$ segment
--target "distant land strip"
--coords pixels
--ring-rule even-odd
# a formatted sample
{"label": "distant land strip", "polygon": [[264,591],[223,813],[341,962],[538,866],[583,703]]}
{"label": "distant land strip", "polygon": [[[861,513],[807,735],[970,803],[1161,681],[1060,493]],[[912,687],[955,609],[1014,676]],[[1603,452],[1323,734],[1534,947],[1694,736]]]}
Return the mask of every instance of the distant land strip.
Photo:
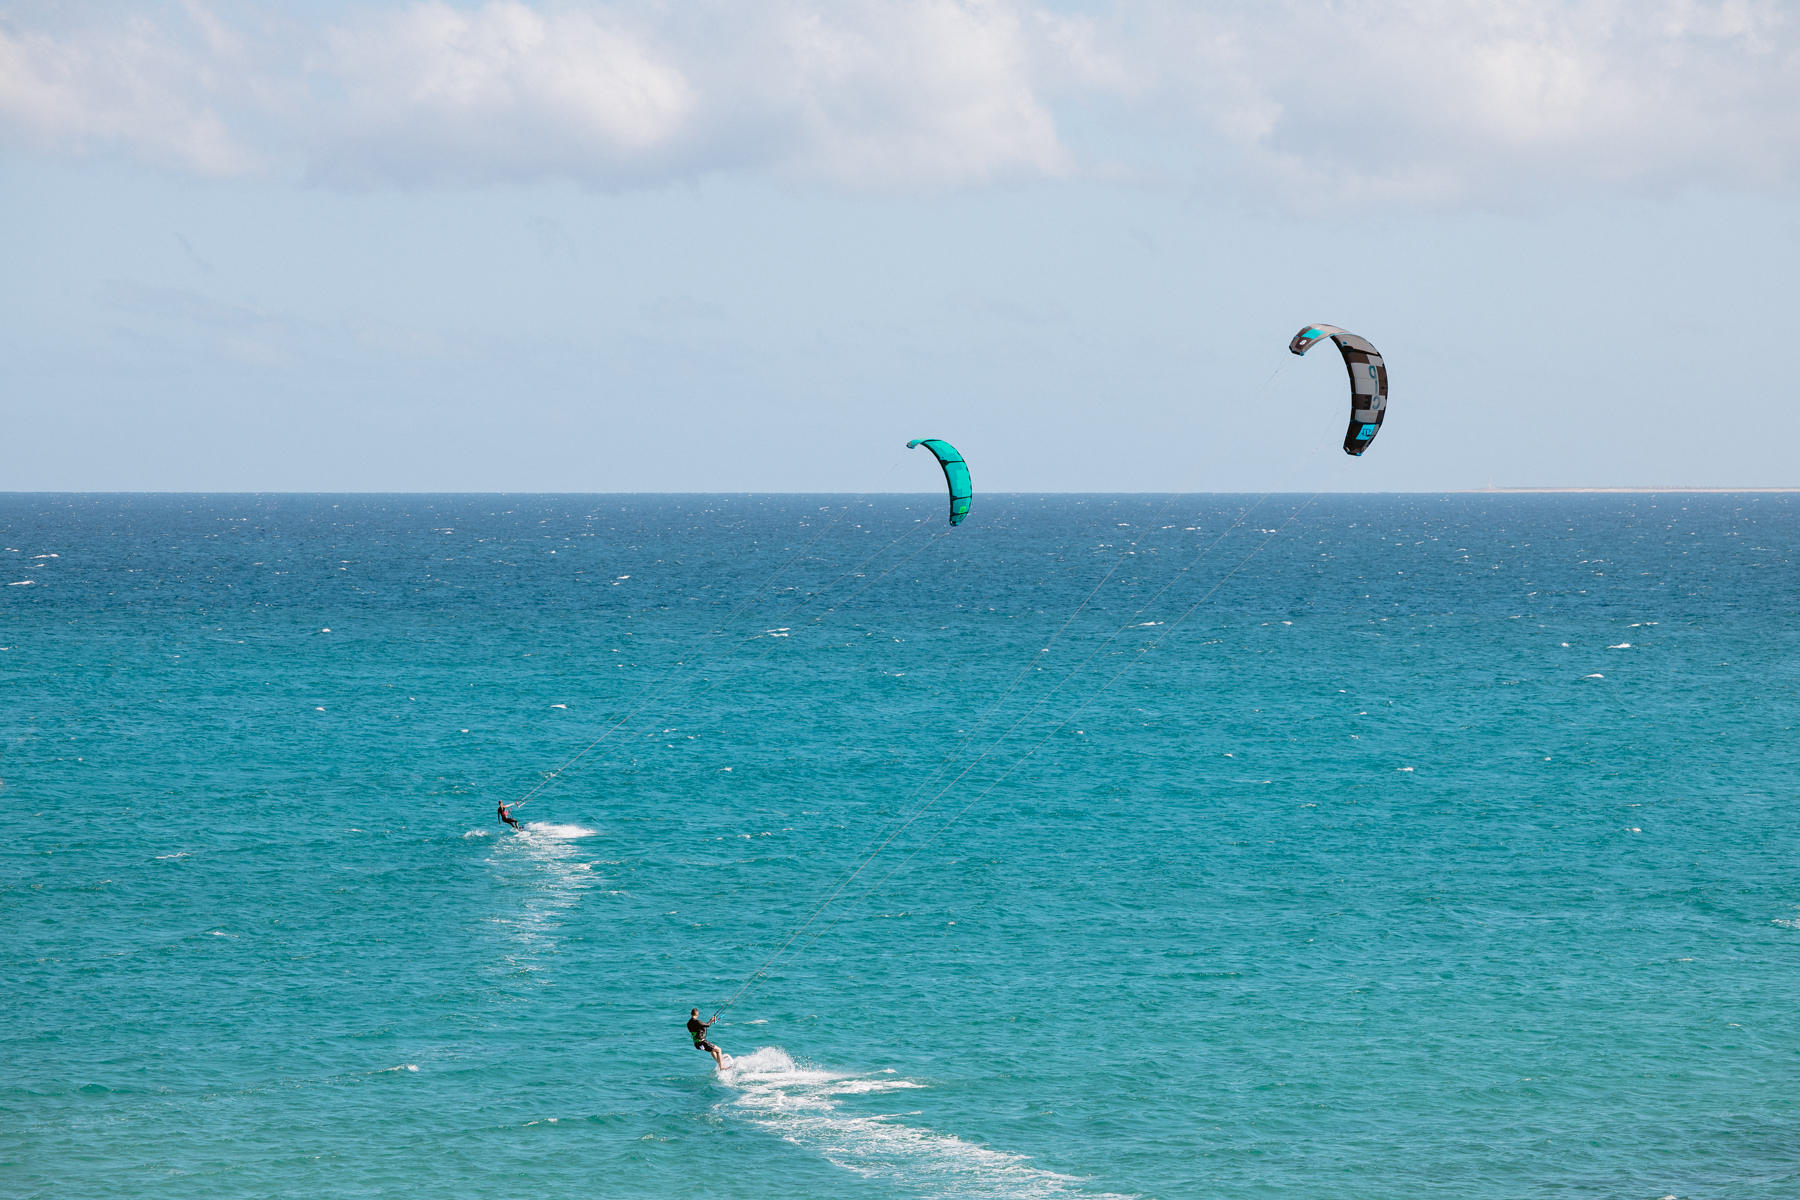
{"label": "distant land strip", "polygon": [[1463,494],[1742,494],[1748,493],[1767,494],[1800,493],[1800,487],[1698,487],[1692,486],[1596,487],[1490,487],[1457,490]]}

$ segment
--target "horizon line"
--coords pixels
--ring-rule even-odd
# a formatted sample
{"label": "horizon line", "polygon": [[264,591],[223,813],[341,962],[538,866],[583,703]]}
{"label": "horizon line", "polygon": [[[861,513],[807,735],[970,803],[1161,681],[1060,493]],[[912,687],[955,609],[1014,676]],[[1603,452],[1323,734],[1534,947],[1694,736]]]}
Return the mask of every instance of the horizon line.
{"label": "horizon line", "polygon": [[[913,491],[772,491],[750,490],[706,491],[675,490],[633,491],[504,490],[486,489],[459,491],[412,489],[399,490],[195,489],[0,489],[0,497],[49,496],[606,496],[709,496],[732,497],[782,496],[930,496],[938,494],[930,488]],[[1354,496],[1427,495],[1627,494],[1800,494],[1800,486],[1700,486],[1570,485],[1566,486],[1493,486],[1472,488],[1360,490],[1321,489],[1310,494]],[[1110,491],[983,491],[988,496],[1103,496],[1309,494],[1304,489],[1280,492],[1245,489],[1222,491],[1169,491],[1154,488]]]}

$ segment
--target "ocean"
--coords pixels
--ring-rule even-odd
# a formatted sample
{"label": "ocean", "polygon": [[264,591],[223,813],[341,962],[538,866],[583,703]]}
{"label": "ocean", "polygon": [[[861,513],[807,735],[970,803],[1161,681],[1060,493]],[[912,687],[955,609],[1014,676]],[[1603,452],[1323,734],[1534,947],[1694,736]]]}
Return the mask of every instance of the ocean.
{"label": "ocean", "polygon": [[[0,1195],[23,1197],[1093,1197],[1791,1200],[1800,1196],[1800,789],[1794,756],[1800,708],[1800,495],[977,496],[969,522],[950,530],[942,496],[0,495],[0,795],[11,831],[1,855]],[[734,1065],[718,1075],[682,1026],[729,1003],[712,1034]],[[514,834],[495,806],[528,795]]]}

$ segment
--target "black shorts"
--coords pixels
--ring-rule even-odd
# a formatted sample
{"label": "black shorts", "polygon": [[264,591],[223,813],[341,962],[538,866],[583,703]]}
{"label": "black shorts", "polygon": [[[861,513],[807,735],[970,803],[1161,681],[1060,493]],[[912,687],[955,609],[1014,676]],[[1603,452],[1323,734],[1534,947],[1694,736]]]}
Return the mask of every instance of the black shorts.
{"label": "black shorts", "polygon": [[695,1043],[695,1048],[704,1052],[711,1053],[718,1052],[719,1048],[715,1046],[707,1040],[703,1039]]}

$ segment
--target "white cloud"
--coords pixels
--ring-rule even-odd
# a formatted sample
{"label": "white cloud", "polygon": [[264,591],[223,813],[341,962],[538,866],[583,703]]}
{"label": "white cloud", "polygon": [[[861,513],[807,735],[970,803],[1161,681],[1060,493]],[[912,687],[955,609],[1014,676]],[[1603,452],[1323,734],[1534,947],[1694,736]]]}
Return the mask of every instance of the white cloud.
{"label": "white cloud", "polygon": [[1791,187],[1800,176],[1800,20],[1782,0],[1516,0],[1488,5],[1449,5],[1417,0],[1265,7],[1255,20],[1154,3],[1139,10],[1146,28],[1124,53],[1159,76],[1158,100],[1178,106],[1215,154],[1223,144],[1240,152],[1234,166],[1331,199],[1369,195],[1425,201],[1550,194],[1573,185],[1696,182],[1714,186]]}
{"label": "white cloud", "polygon": [[766,172],[861,188],[952,187],[1114,170],[1206,180],[1220,188],[1318,205],[1379,198],[1421,203],[1503,202],[1555,196],[1571,187],[1699,185],[1785,192],[1800,181],[1800,11],[1782,0],[1518,0],[1486,6],[1391,0],[1193,6],[1168,0],[1126,0],[1075,16],[1023,0],[780,0],[767,4],[491,0],[470,6],[411,1],[362,9],[332,24],[279,24],[262,9],[231,8],[50,30],[0,23],[0,140],[48,154],[87,154],[110,148],[210,175],[279,170],[348,185],[469,183],[550,176],[614,187],[720,171]]}
{"label": "white cloud", "polygon": [[600,11],[562,10],[544,12],[511,0],[464,12],[440,3],[423,3],[329,31],[310,68],[341,98],[321,106],[319,125],[305,131],[314,165],[326,175],[362,180],[477,180],[494,177],[557,175],[604,177],[637,173],[683,136],[696,115],[696,93],[676,63]]}
{"label": "white cloud", "polygon": [[791,166],[851,185],[935,185],[983,182],[1012,175],[1055,176],[1072,167],[1046,104],[1033,88],[1031,50],[1018,10],[1005,4],[927,0],[914,4],[867,2],[826,6],[784,5],[761,84],[779,109],[791,114],[799,134]]}
{"label": "white cloud", "polygon": [[108,146],[125,145],[151,161],[175,165],[207,175],[238,174],[252,169],[257,159],[234,135],[209,102],[207,75],[216,73],[232,53],[228,45],[215,45],[199,54],[145,18],[79,36],[60,38],[40,33],[13,33],[0,26],[0,135],[9,141],[60,154],[83,155]]}

